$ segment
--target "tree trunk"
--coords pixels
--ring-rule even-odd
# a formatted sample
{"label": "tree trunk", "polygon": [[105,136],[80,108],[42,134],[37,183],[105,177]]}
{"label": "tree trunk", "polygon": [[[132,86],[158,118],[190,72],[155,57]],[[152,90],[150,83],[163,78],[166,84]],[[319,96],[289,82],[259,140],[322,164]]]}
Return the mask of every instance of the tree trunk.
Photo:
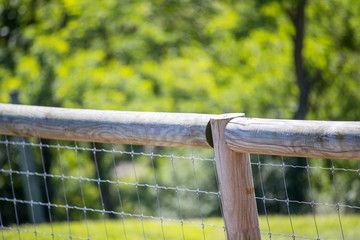
{"label": "tree trunk", "polygon": [[300,0],[296,6],[296,7],[292,8],[287,12],[294,25],[295,29],[295,35],[293,39],[294,45],[294,61],[297,83],[299,90],[298,108],[294,115],[294,119],[305,119],[308,111],[309,99],[309,95],[311,88],[311,86],[306,69],[304,68],[303,61],[303,55],[302,55],[304,35],[305,19],[305,12],[306,0]]}
{"label": "tree trunk", "polygon": [[[27,210],[28,220],[32,223],[41,223],[45,221],[46,217],[45,218],[44,208],[36,203],[43,202],[42,197],[40,186],[39,182],[37,177],[22,174],[21,177],[22,186],[25,197],[25,200],[29,201],[33,201],[37,204],[34,205],[30,204],[26,204]],[[32,173],[36,172],[36,164],[34,160],[34,156],[31,147],[26,145],[20,146],[19,144],[18,148],[19,154],[19,167],[21,171],[26,172],[32,172]],[[11,95],[11,102],[14,104],[19,104],[18,96],[18,92],[14,91]],[[17,136],[15,141],[20,142],[29,143],[28,139],[24,137]]]}
{"label": "tree trunk", "polygon": [[[109,179],[110,172],[110,168],[106,165],[103,152],[97,152],[93,155],[97,170],[96,174],[98,178],[103,179],[101,180]],[[102,185],[101,183],[99,189],[105,210],[111,211],[115,211],[116,210],[114,205],[112,199],[110,191],[110,184],[108,183],[103,183]],[[94,146],[97,149],[102,149],[102,145],[99,143],[94,143],[93,147]],[[109,218],[114,219],[118,216],[114,215],[116,214],[110,213],[108,215]]]}

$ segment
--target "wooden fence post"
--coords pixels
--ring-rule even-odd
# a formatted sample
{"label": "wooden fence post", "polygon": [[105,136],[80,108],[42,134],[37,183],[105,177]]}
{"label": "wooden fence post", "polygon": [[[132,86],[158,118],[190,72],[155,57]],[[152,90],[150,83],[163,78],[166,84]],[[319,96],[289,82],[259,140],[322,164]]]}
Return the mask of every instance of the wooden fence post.
{"label": "wooden fence post", "polygon": [[218,177],[226,231],[229,240],[241,239],[242,240],[257,240],[261,239],[255,195],[249,153],[244,153],[236,152],[228,148],[225,139],[225,129],[228,122],[235,117],[243,117],[243,115],[226,114],[210,120],[216,161],[216,165]]}

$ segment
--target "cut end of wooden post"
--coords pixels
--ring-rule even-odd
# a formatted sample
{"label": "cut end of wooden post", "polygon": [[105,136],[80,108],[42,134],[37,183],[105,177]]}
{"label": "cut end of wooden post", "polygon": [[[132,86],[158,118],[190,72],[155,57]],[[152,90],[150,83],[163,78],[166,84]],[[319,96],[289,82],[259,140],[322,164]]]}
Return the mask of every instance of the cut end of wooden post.
{"label": "cut end of wooden post", "polygon": [[229,113],[227,114],[223,114],[212,117],[208,123],[206,127],[206,138],[209,145],[213,148],[214,146],[213,141],[213,137],[211,123],[212,121],[223,120],[227,120],[229,121],[235,118],[240,117],[245,117],[245,114],[243,113]]}

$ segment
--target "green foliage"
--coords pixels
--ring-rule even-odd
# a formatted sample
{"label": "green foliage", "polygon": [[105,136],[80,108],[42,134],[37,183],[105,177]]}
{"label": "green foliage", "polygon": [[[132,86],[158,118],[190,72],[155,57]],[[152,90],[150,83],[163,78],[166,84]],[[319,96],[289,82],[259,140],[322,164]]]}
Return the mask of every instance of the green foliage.
{"label": "green foliage", "polygon": [[[292,36],[295,31],[286,12],[289,4],[282,1],[261,1],[257,3],[208,1],[169,2],[164,0],[155,2],[131,1],[99,1],[89,4],[85,1],[58,0],[46,1],[5,1],[1,5],[2,37],[0,43],[0,66],[1,102],[10,102],[9,92],[19,91],[21,103],[87,108],[127,110],[196,112],[218,113],[225,112],[246,112],[248,116],[283,118],[291,118],[297,107],[297,90],[294,77]],[[360,114],[349,110],[358,108],[356,90],[359,85],[358,71],[360,36],[357,32],[359,25],[359,2],[349,0],[336,2],[308,1],[306,9],[306,32],[303,52],[305,64],[312,76],[318,78],[311,95],[309,118],[318,119],[342,119],[355,120]]]}

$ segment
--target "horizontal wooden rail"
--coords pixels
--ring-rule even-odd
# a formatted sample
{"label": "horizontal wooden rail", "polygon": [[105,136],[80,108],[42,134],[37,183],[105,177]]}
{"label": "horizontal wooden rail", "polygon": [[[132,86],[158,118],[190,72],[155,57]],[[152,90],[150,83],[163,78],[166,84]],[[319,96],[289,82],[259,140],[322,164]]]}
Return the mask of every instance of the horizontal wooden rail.
{"label": "horizontal wooden rail", "polygon": [[[205,148],[211,148],[206,137],[211,137],[209,121],[215,115],[199,114],[162,113],[140,112],[128,112],[57,108],[8,104],[0,104],[0,134],[13,135],[53,139],[81,141],[99,142],[142,145],[167,146]],[[205,133],[208,127],[208,134]]]}
{"label": "horizontal wooden rail", "polygon": [[[219,115],[204,114],[132,112],[93,110],[59,108],[6,104],[0,104],[0,134],[67,140],[116,143],[125,144],[186,147],[205,148],[213,147],[211,129],[209,121]],[[231,120],[227,125],[225,131],[226,143],[231,150],[238,152],[291,156],[348,159],[360,159],[360,122],[313,121],[301,120],[255,119],[238,117]]]}
{"label": "horizontal wooden rail", "polygon": [[310,157],[343,159],[353,159],[360,160],[360,122],[342,121],[323,121],[291,120],[263,119],[249,118],[235,118],[230,121],[227,126],[225,132],[226,140],[228,147],[234,151],[240,152],[289,156]]}

